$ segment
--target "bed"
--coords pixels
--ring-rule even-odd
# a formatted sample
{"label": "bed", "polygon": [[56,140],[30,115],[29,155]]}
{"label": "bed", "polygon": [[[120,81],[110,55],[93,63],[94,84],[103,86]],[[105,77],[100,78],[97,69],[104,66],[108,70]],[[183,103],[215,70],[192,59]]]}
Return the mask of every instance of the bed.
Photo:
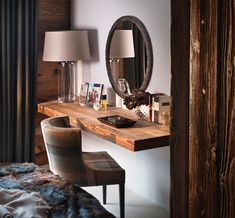
{"label": "bed", "polygon": [[89,218],[114,218],[114,216],[102,207],[102,206],[97,199],[77,185],[70,184],[70,183],[53,174],[49,170],[40,167],[32,163],[11,163],[9,164],[0,164],[0,190],[23,190],[27,192],[27,193],[36,192],[46,201],[50,208],[49,210],[48,217],[57,218],[68,217]]}

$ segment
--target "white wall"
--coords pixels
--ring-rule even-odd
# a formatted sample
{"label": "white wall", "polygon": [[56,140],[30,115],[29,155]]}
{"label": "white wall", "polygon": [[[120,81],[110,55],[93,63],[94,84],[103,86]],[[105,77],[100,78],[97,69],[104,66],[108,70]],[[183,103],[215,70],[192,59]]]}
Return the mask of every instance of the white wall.
{"label": "white wall", "polygon": [[[84,77],[85,81],[92,82],[101,83],[108,87],[111,87],[107,74],[105,64],[105,48],[107,36],[112,25],[119,17],[126,15],[132,15],[138,17],[145,25],[149,33],[152,42],[154,59],[153,72],[149,86],[147,90],[153,93],[157,91],[170,94],[170,0],[72,0],[72,25],[73,29],[90,29],[94,34],[90,40],[92,47],[93,58],[89,63],[85,63],[84,68]],[[138,152],[132,152],[104,140],[98,138],[87,133],[83,133],[83,140],[86,145],[85,149],[90,151],[99,150],[106,150],[117,160],[122,167],[126,169],[127,175],[126,183],[127,187],[151,201],[156,203],[169,210],[170,174],[170,160],[169,147],[165,147]]]}

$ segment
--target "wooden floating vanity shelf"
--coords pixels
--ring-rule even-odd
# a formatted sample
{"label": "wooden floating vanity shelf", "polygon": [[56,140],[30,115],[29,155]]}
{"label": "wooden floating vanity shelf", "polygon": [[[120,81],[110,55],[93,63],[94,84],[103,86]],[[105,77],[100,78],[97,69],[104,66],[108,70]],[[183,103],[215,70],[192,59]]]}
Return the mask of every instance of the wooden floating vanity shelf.
{"label": "wooden floating vanity shelf", "polygon": [[[78,103],[58,103],[58,101],[51,101],[38,104],[38,112],[48,116],[68,115],[70,117],[70,121],[71,125],[80,127],[83,130],[90,133],[123,147],[132,151],[138,151],[150,149],[169,145],[169,125],[162,125],[155,123],[136,118],[130,111],[123,109],[114,107],[110,107],[105,110],[100,111],[96,111],[92,108],[81,107]],[[110,116],[113,115],[117,115],[122,116],[128,118],[138,120],[132,127],[126,128],[117,128],[106,125],[97,120],[98,117]]]}

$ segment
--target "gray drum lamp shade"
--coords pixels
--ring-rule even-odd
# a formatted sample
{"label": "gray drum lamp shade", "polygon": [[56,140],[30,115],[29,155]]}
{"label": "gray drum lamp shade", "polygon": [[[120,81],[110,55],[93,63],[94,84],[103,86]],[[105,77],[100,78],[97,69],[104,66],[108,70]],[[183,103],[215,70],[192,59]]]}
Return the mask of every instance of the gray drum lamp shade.
{"label": "gray drum lamp shade", "polygon": [[110,49],[110,58],[130,58],[135,57],[134,48],[133,35],[133,31],[131,30],[115,30],[115,31],[112,38]]}
{"label": "gray drum lamp shade", "polygon": [[73,61],[89,59],[90,57],[90,52],[88,39],[88,35],[87,31],[80,31],[74,30],[76,31],[60,31],[46,32],[45,35],[44,49],[43,56],[43,61],[60,62]]}

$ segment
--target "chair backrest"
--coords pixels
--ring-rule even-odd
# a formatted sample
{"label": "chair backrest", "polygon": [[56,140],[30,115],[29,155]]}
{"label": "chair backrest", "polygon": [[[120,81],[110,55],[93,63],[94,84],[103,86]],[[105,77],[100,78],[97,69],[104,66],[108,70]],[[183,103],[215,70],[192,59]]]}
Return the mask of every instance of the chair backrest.
{"label": "chair backrest", "polygon": [[70,117],[66,116],[54,117],[48,118],[42,121],[41,124],[42,131],[47,153],[49,164],[50,170],[55,174],[60,176],[65,179],[67,179],[73,182],[80,180],[77,178],[79,174],[78,170],[82,173],[84,170],[84,166],[81,153],[81,130],[78,128],[72,128],[69,123],[69,118]]}

